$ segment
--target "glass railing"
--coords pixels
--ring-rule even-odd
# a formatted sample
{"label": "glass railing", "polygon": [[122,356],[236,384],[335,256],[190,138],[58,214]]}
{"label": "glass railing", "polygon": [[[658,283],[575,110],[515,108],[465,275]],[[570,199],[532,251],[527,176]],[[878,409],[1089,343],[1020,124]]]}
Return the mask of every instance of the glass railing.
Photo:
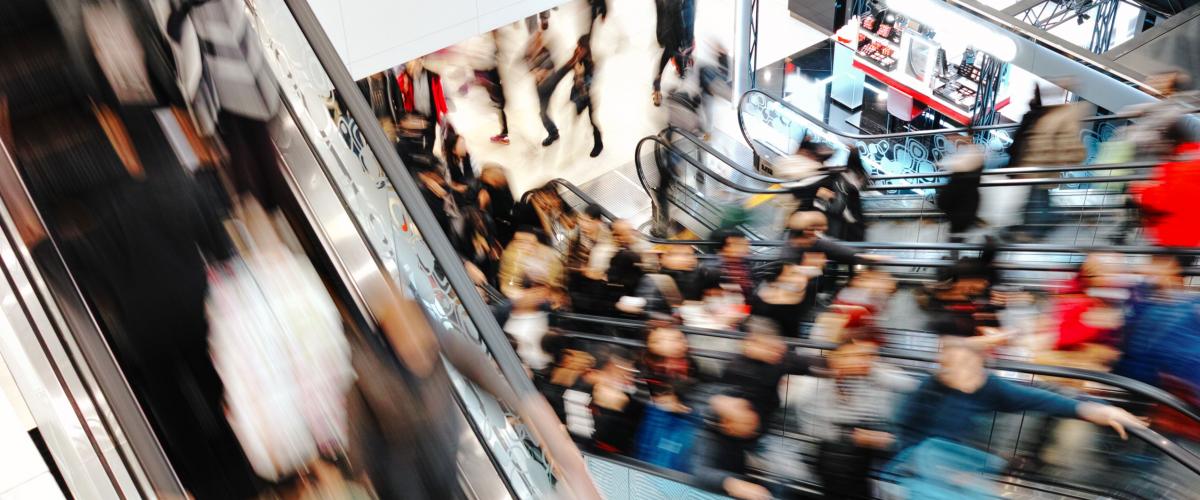
{"label": "glass railing", "polygon": [[[971,442],[977,448],[1017,464],[1024,458],[1044,456],[1050,465],[1035,467],[1015,466],[991,478],[1007,498],[1040,498],[1048,492],[1066,498],[1190,498],[1200,477],[1200,459],[1195,454],[1197,444],[1180,437],[1169,438],[1151,429],[1135,430],[1128,441],[1121,440],[1115,433],[1083,423],[1062,424],[1030,412],[992,414],[978,423],[984,432]],[[1000,376],[1014,382],[1079,395],[1058,384],[1086,387],[1086,396],[1126,407],[1137,414],[1146,414],[1157,408],[1170,408],[1195,425],[1200,425],[1200,410],[1163,390],[1107,373],[1000,360],[990,366]],[[809,421],[807,396],[831,380],[817,376],[805,384],[786,384],[781,394],[783,404],[764,438],[770,458],[760,472],[764,476],[813,488],[819,487],[804,469],[816,463],[818,438]],[[579,315],[560,315],[560,323],[570,337],[591,344],[615,344],[639,350],[645,344],[626,333],[645,331],[644,322]],[[692,344],[691,355],[701,359],[702,371],[707,362],[719,367],[736,354],[740,333],[683,327]],[[919,378],[936,366],[936,352],[884,347],[879,354],[888,364]],[[803,339],[788,339],[791,347],[821,351],[835,348],[832,343]],[[886,483],[897,479],[881,469],[875,474]],[[778,465],[796,462],[803,464],[798,472]],[[1051,434],[1073,437],[1069,439],[1050,439]],[[1047,426],[1063,426],[1053,434]]]}
{"label": "glass railing", "polygon": [[[656,226],[661,230],[674,221],[702,236],[715,228],[738,226],[754,240],[775,240],[780,238],[785,218],[796,202],[781,185],[784,181],[734,161],[692,134],[668,128],[661,134],[644,138],[637,146],[635,161],[639,176],[655,208]],[[1122,227],[1118,219],[1126,215],[1123,187],[1128,182],[1148,179],[1151,162],[1130,162],[1119,166],[1107,165],[1100,169],[1081,165],[1057,165],[1038,167],[992,169],[980,185],[988,195],[979,213],[996,229],[1020,223],[1025,188],[1073,185],[1073,178],[1007,178],[1037,169],[1051,172],[1104,174],[1089,178],[1088,189],[1051,189],[1051,216],[1042,227],[1050,243],[1091,244],[1104,241]],[[897,174],[873,177],[871,184],[863,188],[863,205],[866,217],[877,231],[867,234],[867,240],[903,242],[932,242],[946,239],[944,224],[926,224],[943,221],[943,213],[935,204],[936,191],[947,182],[945,172],[925,174]],[[894,224],[877,224],[881,221],[913,225],[896,229]]]}
{"label": "glass railing", "polygon": [[[744,138],[759,159],[767,163],[773,158],[793,153],[806,134],[845,156],[855,151],[873,176],[886,176],[937,172],[937,164],[955,153],[960,143],[982,144],[988,152],[986,168],[995,168],[1008,163],[1007,150],[1012,141],[1011,134],[1017,128],[1015,124],[990,125],[971,128],[956,128],[872,135],[841,132],[789,102],[761,90],[750,90],[741,97],[738,107],[738,116]],[[1118,129],[1129,123],[1129,115],[1107,115],[1084,119],[1081,128],[1081,139],[1086,151],[1085,165],[1093,165],[1099,156],[1101,144],[1115,138]],[[1085,177],[1120,174],[1120,168],[1115,172],[1101,174],[1091,169],[1077,169],[1063,172],[1064,177]],[[1065,183],[1060,189],[1078,189],[1085,186]],[[881,183],[901,183],[891,179]]]}
{"label": "glass railing", "polygon": [[[280,84],[296,125],[304,132],[357,226],[337,229],[362,232],[382,269],[420,303],[440,336],[462,336],[481,347],[493,358],[507,381],[521,398],[537,393],[519,361],[462,266],[394,151],[387,147],[383,132],[371,118],[370,111],[305,0],[254,0],[247,3],[271,68]],[[511,493],[519,498],[545,498],[555,496],[563,486],[581,498],[594,498],[594,488],[585,476],[563,474],[563,467],[573,465],[570,452],[556,457],[545,447],[549,436],[562,435],[559,442],[567,442],[560,428],[535,429],[499,401],[452,370],[451,377],[467,419]],[[575,450],[576,472],[584,467]]]}

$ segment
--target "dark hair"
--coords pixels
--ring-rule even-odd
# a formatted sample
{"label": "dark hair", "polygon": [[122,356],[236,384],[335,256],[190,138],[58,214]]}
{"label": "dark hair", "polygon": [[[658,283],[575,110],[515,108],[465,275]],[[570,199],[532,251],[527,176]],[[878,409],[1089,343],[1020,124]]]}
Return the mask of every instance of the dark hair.
{"label": "dark hair", "polygon": [[852,151],[848,158],[845,166],[846,170],[856,175],[862,179],[864,187],[871,184],[871,177],[864,165],[860,155],[856,151]]}
{"label": "dark hair", "polygon": [[609,365],[615,361],[620,360],[626,361],[632,363],[634,359],[629,350],[621,346],[613,345],[603,345],[595,349],[594,356],[596,360],[595,368],[601,370],[606,369]]}
{"label": "dark hair", "polygon": [[735,228],[724,228],[714,231],[710,236],[710,238],[720,242],[720,249],[726,248],[729,244],[729,240],[737,238],[746,239],[747,237],[745,233],[739,229]]}
{"label": "dark hair", "polygon": [[597,204],[592,204],[588,205],[584,210],[584,214],[593,219],[600,220],[603,216],[604,209]]}
{"label": "dark hair", "polygon": [[931,328],[938,336],[961,337],[972,337],[976,336],[977,323],[971,315],[959,313],[945,313],[934,319],[931,324]]}
{"label": "dark hair", "polygon": [[651,383],[647,384],[648,391],[650,396],[653,397],[669,395],[678,395],[684,392],[684,386],[678,381],[657,381],[657,383]]}

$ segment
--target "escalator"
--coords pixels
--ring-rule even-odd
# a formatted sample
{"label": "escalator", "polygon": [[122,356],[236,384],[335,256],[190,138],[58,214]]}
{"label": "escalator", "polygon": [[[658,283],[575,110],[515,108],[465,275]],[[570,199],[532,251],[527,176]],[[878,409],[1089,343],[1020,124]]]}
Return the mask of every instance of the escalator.
{"label": "escalator", "polygon": [[[1070,455],[1070,467],[1011,468],[990,478],[1005,498],[1113,498],[1124,499],[1187,498],[1193,495],[1193,486],[1200,477],[1200,459],[1195,454],[1194,443],[1183,446],[1151,429],[1133,431],[1129,441],[1122,441],[1112,432],[1102,429],[1093,441],[1078,442],[1056,452]],[[821,379],[807,382],[791,381],[783,388],[784,408],[767,433],[767,450],[784,450],[785,455],[769,454],[756,467],[756,475],[777,492],[786,491],[805,497],[820,488],[810,475],[779,467],[791,453],[798,453],[808,468],[816,462],[816,437],[803,424],[806,384],[829,382]],[[1196,424],[1200,424],[1200,410],[1164,391],[1144,384],[1106,373],[1001,360],[993,362],[992,369],[1016,383],[1041,385],[1041,377],[1090,382],[1088,395],[1143,411],[1155,406],[1169,408]],[[1045,422],[1038,415],[1030,414],[995,414],[981,426],[990,429],[982,440],[984,451],[1010,458],[1028,454]],[[624,330],[641,332],[647,325],[629,320],[561,313],[559,319],[567,335],[582,342],[619,345],[631,348],[643,347],[643,342],[619,333]],[[925,373],[936,365],[936,353],[887,347],[878,354],[889,363],[915,374]],[[713,341],[736,338],[743,334],[683,327],[693,344],[714,345]],[[732,357],[728,350],[692,348],[692,355],[721,364]],[[834,344],[791,338],[788,345],[799,349],[831,350]],[[897,480],[888,471],[876,470],[875,477],[885,483]],[[621,456],[612,460],[637,462]]]}
{"label": "escalator", "polygon": [[[199,311],[198,323],[205,326],[205,279],[225,270],[214,255],[205,263],[158,261],[159,256],[200,260],[203,243],[192,233],[191,214],[179,215],[180,206],[202,212],[220,205],[218,190],[200,192],[196,161],[201,150],[188,140],[184,115],[160,105],[119,106],[92,66],[91,50],[78,25],[88,2],[21,0],[0,5],[0,56],[0,121],[0,254],[7,331],[0,350],[59,469],[67,498],[242,498],[241,483],[264,489],[292,487],[249,476],[240,451],[216,446],[237,441],[220,430],[225,416],[209,418],[196,394],[210,397],[200,382],[187,374],[150,377],[125,343],[137,329],[157,331],[162,339],[182,339],[187,324],[176,311],[183,306]],[[278,208],[277,231],[316,271],[352,344],[379,342],[378,321],[394,304],[396,290],[417,301],[444,345],[462,343],[487,353],[481,366],[496,372],[484,389],[458,370],[449,369],[449,419],[460,432],[435,445],[450,451],[457,492],[439,491],[439,495],[468,498],[545,498],[561,494],[577,498],[598,498],[577,451],[558,427],[532,417],[527,402],[540,398],[394,152],[385,147],[377,160],[370,147],[381,132],[372,124],[362,144],[344,140],[338,125],[357,128],[353,117],[371,117],[306,2],[256,1],[250,17],[259,37],[244,42],[263,45],[283,98],[283,108],[263,127],[270,167],[260,172]],[[117,24],[153,23],[156,6],[130,1],[105,13]],[[193,297],[171,289],[189,284],[185,268],[198,269],[200,294]],[[129,267],[87,265],[111,260],[85,258],[111,248]],[[169,409],[190,414],[196,421],[186,432],[167,415]],[[148,389],[149,384],[178,384],[178,401]],[[335,89],[350,102],[335,111],[325,105]],[[239,215],[225,219],[232,234],[247,235]],[[164,239],[178,240],[176,251],[154,252]],[[143,47],[160,47],[152,29],[153,37],[137,39]],[[104,272],[114,285],[102,290]],[[139,336],[140,348],[156,339]],[[206,345],[192,350],[208,357]]]}

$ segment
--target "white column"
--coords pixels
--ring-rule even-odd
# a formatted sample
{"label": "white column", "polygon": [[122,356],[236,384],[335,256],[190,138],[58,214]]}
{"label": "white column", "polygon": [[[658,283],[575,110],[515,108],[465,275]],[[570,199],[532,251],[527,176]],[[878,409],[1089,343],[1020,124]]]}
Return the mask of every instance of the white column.
{"label": "white column", "polygon": [[732,102],[736,103],[745,92],[750,89],[750,81],[752,73],[755,69],[751,66],[750,56],[753,39],[751,29],[751,24],[753,16],[753,0],[733,0],[736,2],[735,9],[735,17],[737,21],[735,28],[734,45],[732,55],[731,69],[733,80]]}

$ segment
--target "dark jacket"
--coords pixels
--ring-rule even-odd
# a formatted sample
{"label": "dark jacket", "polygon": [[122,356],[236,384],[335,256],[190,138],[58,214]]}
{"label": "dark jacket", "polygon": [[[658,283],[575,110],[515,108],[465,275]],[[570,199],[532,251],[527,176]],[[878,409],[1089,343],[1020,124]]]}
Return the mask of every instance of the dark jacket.
{"label": "dark jacket", "polygon": [[761,425],[765,425],[769,418],[781,406],[778,391],[779,382],[786,375],[808,375],[813,365],[819,365],[823,361],[789,352],[779,364],[769,364],[740,354],[726,366],[722,375],[722,384],[732,388],[732,395],[749,400],[760,416]]}
{"label": "dark jacket", "polygon": [[724,481],[729,478],[742,478],[748,473],[746,455],[756,447],[757,440],[731,437],[722,433],[715,416],[705,407],[703,421],[695,435],[692,445],[692,458],[691,471],[697,482],[697,486],[710,491],[725,494]]}
{"label": "dark jacket", "polygon": [[975,221],[980,204],[980,196],[979,189],[982,176],[980,171],[972,172],[955,172],[949,178],[948,184],[938,192],[936,202],[938,208],[944,212],[949,220],[951,233],[960,233],[969,229]]}

